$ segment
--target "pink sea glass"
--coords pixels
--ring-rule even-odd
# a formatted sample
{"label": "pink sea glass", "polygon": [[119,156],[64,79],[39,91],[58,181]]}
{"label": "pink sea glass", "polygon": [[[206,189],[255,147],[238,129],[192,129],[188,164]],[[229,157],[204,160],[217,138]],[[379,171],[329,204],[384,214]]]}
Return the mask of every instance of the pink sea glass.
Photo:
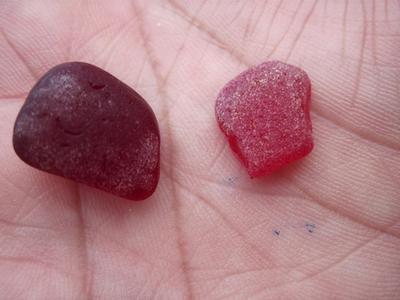
{"label": "pink sea glass", "polygon": [[309,78],[305,72],[299,68],[279,61],[269,61],[248,69],[226,84],[218,95],[215,108],[217,121],[221,129],[227,138],[232,149],[244,164],[251,177],[259,177],[270,173],[307,155],[313,149],[312,128],[310,113],[311,83]]}
{"label": "pink sea glass", "polygon": [[38,169],[57,175],[133,200],[141,200],[150,196],[156,188],[159,178],[160,140],[159,128],[153,111],[143,98],[132,89],[107,72],[95,66],[85,63],[74,62],[58,65],[47,72],[36,84],[30,92],[16,119],[13,138],[14,149],[19,157],[28,164]]}

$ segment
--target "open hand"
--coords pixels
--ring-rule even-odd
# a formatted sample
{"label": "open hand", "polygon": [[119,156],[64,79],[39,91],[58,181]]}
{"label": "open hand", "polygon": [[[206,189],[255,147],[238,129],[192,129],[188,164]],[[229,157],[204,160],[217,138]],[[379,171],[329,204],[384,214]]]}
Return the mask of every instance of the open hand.
{"label": "open hand", "polygon": [[[396,0],[318,1],[227,1],[161,1],[98,1],[4,0],[0,5],[0,299],[400,299],[400,4]],[[12,131],[14,120],[29,90],[42,74],[55,65],[67,61],[85,61],[103,68],[139,92],[152,106],[159,121],[162,147],[160,183],[155,194],[145,202],[132,202],[31,168],[18,159],[12,148]],[[302,67],[310,75],[313,85],[312,112],[315,148],[308,157],[266,178],[251,180],[228,146],[215,121],[214,106],[217,93],[226,82],[250,66],[275,58]]]}

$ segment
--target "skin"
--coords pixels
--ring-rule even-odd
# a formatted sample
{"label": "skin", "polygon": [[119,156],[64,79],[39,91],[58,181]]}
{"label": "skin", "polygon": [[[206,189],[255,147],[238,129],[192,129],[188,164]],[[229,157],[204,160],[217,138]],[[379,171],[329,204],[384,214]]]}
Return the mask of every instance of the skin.
{"label": "skin", "polygon": [[[3,299],[400,299],[400,62],[398,52],[400,45],[400,3],[394,0],[326,1],[176,1],[5,1],[0,1],[0,288]],[[92,63],[108,71],[138,91],[152,106],[159,120],[162,141],[161,178],[155,195],[143,202],[132,202],[31,168],[18,159],[13,151],[11,141],[14,120],[28,92],[39,77],[51,67],[62,62],[77,60]],[[307,158],[265,178],[251,180],[228,146],[215,121],[214,105],[219,89],[229,80],[248,67],[272,59],[277,59],[302,67],[309,75],[313,83],[312,118],[314,129],[315,148]]]}

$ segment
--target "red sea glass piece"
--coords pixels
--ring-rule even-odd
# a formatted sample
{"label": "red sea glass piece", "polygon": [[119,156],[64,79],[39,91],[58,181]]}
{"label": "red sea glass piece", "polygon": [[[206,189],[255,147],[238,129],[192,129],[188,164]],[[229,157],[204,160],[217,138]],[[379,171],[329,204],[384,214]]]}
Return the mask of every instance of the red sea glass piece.
{"label": "red sea glass piece", "polygon": [[31,90],[17,117],[14,128],[13,143],[17,155],[26,163],[38,169],[57,175],[133,200],[141,200],[150,196],[156,188],[159,178],[160,139],[158,124],[153,111],[143,98],[132,89],[107,72],[90,64],[78,62],[72,62],[59,65],[48,71]]}
{"label": "red sea glass piece", "polygon": [[230,146],[247,168],[250,177],[259,177],[270,173],[307,155],[313,149],[312,128],[310,112],[311,83],[306,73],[299,68],[279,61],[269,61],[248,69],[226,84],[218,96],[216,102],[216,116],[219,126],[228,139]]}

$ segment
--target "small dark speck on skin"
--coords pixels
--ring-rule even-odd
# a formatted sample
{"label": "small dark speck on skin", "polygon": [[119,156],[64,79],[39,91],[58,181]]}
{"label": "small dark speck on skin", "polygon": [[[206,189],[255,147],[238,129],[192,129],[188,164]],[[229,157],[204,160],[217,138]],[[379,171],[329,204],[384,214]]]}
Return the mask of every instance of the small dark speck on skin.
{"label": "small dark speck on skin", "polygon": [[309,233],[313,233],[316,227],[316,225],[311,223],[307,223],[306,222],[305,227]]}
{"label": "small dark speck on skin", "polygon": [[233,185],[237,179],[237,177],[235,176],[230,176],[226,178],[226,181],[231,185]]}
{"label": "small dark speck on skin", "polygon": [[279,236],[280,235],[280,231],[276,229],[274,229],[273,232],[274,235]]}

